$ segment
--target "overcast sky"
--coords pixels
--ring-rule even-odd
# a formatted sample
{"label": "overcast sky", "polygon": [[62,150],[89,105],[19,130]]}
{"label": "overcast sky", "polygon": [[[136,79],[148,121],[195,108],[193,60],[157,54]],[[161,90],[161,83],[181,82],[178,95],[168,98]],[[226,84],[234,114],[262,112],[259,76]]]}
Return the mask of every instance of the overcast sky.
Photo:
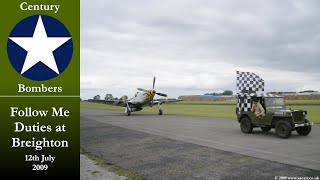
{"label": "overcast sky", "polygon": [[167,94],[171,97],[176,97],[180,95],[203,94],[209,92],[221,92],[228,89],[235,92],[236,70],[254,72],[265,80],[265,91],[287,91],[320,90],[320,58],[320,1],[268,0],[232,1],[192,0],[81,0],[81,98],[88,99],[99,93],[103,98],[106,93],[112,93],[116,98],[125,94],[130,97],[135,93],[137,87],[152,89],[152,77],[156,76],[156,90]]}

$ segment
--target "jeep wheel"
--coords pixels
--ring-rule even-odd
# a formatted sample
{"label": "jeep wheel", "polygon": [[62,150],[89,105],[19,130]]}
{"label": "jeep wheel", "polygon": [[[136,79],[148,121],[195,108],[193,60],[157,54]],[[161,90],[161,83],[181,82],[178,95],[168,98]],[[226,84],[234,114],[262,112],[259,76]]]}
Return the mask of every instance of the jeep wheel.
{"label": "jeep wheel", "polygon": [[281,120],[277,122],[275,126],[275,130],[277,135],[281,138],[287,139],[285,138],[287,138],[291,135],[292,131],[292,127],[290,123],[287,121]]}
{"label": "jeep wheel", "polygon": [[261,127],[262,131],[265,132],[269,132],[271,129],[271,127]]}
{"label": "jeep wheel", "polygon": [[[308,135],[311,131],[311,125],[308,126],[300,127],[296,129],[297,133],[302,136],[304,136]],[[304,122],[309,123],[309,121],[307,120]]]}
{"label": "jeep wheel", "polygon": [[245,133],[251,133],[253,129],[253,126],[250,120],[251,119],[244,117],[246,118],[241,119],[240,126],[242,132]]}

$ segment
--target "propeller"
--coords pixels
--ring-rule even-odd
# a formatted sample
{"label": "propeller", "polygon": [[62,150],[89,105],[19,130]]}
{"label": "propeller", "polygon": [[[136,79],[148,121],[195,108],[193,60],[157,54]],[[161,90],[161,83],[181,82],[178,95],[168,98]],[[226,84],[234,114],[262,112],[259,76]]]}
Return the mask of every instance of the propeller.
{"label": "propeller", "polygon": [[[152,97],[156,94],[160,96],[167,97],[167,94],[161,93],[156,92],[154,89],[155,85],[156,77],[154,77],[153,80],[152,90],[148,90],[141,88],[137,88],[137,90],[142,91],[147,93],[147,97],[151,98]],[[148,106],[152,107],[153,103],[153,98],[150,102],[150,105]]]}
{"label": "propeller", "polygon": [[153,80],[153,86],[152,90],[154,90],[156,77],[154,77]]}
{"label": "propeller", "polygon": [[147,92],[147,90],[141,88],[137,88],[137,90],[145,92]]}
{"label": "propeller", "polygon": [[159,93],[155,92],[157,93],[154,93],[160,96],[167,97],[168,95],[167,94]]}
{"label": "propeller", "polygon": [[124,101],[126,103],[128,99],[128,96],[125,95],[121,97],[122,101]]}

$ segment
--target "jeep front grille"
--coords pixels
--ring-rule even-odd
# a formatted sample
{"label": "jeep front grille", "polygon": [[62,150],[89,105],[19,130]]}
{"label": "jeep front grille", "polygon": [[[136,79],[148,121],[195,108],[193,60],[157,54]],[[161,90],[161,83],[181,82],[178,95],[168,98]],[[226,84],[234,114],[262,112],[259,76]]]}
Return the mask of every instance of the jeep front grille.
{"label": "jeep front grille", "polygon": [[294,122],[303,122],[304,120],[304,118],[303,111],[293,111],[292,114]]}

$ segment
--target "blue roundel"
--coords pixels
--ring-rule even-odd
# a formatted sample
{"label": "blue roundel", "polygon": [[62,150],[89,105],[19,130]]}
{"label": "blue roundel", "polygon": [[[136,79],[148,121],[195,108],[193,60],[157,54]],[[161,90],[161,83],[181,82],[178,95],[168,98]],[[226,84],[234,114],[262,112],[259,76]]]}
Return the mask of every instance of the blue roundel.
{"label": "blue roundel", "polygon": [[7,52],[11,64],[18,73],[31,80],[42,81],[48,80],[59,76],[68,66],[71,60],[73,52],[73,44],[71,36],[67,28],[58,20],[50,16],[44,15],[34,15],[26,18],[19,22],[12,30],[9,36],[7,44]]}

